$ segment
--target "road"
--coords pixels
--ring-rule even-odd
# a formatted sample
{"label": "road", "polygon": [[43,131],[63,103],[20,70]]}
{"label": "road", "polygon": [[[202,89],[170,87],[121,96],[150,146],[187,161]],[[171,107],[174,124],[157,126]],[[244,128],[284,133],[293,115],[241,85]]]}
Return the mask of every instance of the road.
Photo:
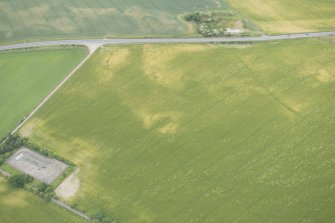
{"label": "road", "polygon": [[54,198],[52,198],[52,202],[69,211],[76,215],[78,215],[78,216],[83,218],[88,221],[90,221],[90,217],[82,212],[79,211],[75,209],[63,202]]}
{"label": "road", "polygon": [[221,43],[244,42],[257,42],[277,40],[297,39],[318,37],[331,36],[335,36],[335,31],[331,31],[329,32],[325,32],[303,33],[298,34],[276,35],[272,35],[270,36],[266,35],[254,37],[225,37],[203,38],[152,38],[118,39],[93,39],[71,40],[46,41],[40,42],[33,42],[17,44],[0,46],[0,51],[26,48],[37,47],[49,46],[66,45],[84,45],[93,50],[103,45],[129,44],[138,43]]}

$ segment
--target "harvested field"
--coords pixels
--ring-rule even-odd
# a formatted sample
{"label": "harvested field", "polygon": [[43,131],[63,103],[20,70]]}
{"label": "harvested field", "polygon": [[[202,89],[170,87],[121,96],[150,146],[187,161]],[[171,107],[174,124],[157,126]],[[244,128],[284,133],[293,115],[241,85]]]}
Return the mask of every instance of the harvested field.
{"label": "harvested field", "polygon": [[291,33],[325,31],[335,30],[335,0],[269,0],[265,1],[257,0],[224,0],[227,2],[236,10],[248,18],[264,31],[268,33]]}
{"label": "harvested field", "polygon": [[17,151],[10,157],[6,161],[6,163],[15,168],[25,173],[42,182],[49,184],[51,183],[67,169],[68,165],[65,164],[57,160],[48,158],[36,152],[26,148],[22,148]]}

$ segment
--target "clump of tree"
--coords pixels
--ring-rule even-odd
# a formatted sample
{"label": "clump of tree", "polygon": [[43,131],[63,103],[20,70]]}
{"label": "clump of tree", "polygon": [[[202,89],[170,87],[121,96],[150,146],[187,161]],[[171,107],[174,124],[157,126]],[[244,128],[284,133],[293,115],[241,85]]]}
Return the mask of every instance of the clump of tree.
{"label": "clump of tree", "polygon": [[0,146],[0,155],[2,155],[12,151],[21,147],[24,145],[24,140],[18,136],[16,135],[9,135],[7,139],[3,139],[6,141]]}
{"label": "clump of tree", "polygon": [[191,13],[186,15],[185,18],[186,21],[201,23],[212,23],[220,21],[228,18],[229,17],[234,17],[238,14],[234,11],[230,10],[225,10],[227,11],[214,12],[210,12],[206,11],[198,12]]}
{"label": "clump of tree", "polygon": [[112,219],[105,214],[105,212],[100,209],[96,211],[90,216],[92,221],[94,222],[101,223],[117,223],[116,220]]}
{"label": "clump of tree", "polygon": [[200,23],[202,19],[202,17],[200,13],[201,12],[194,12],[196,13],[192,13],[185,16],[185,20],[191,22],[195,22]]}
{"label": "clump of tree", "polygon": [[203,35],[204,36],[222,36],[227,35],[226,29],[229,28],[234,28],[237,21],[241,21],[238,15],[235,11],[229,10],[224,10],[226,11],[212,12],[197,12],[191,13],[187,15],[184,17],[186,21],[193,22],[195,23],[197,28],[197,32]]}
{"label": "clump of tree", "polygon": [[0,158],[0,165],[2,165],[9,156],[11,154],[4,154],[6,155],[1,155]]}
{"label": "clump of tree", "polygon": [[33,180],[34,179],[30,176],[25,174],[16,174],[18,175],[13,175],[9,177],[9,182],[12,186],[20,188],[22,188],[27,184],[31,183]]}
{"label": "clump of tree", "polygon": [[42,198],[47,201],[51,201],[51,200],[54,196],[53,186],[52,188],[52,186],[45,183],[41,183],[37,186],[36,193],[36,194]]}
{"label": "clump of tree", "polygon": [[0,146],[0,165],[11,155],[13,151],[23,146],[23,144],[24,144],[22,139],[16,135],[9,135],[8,137],[3,139],[4,143],[1,145]]}

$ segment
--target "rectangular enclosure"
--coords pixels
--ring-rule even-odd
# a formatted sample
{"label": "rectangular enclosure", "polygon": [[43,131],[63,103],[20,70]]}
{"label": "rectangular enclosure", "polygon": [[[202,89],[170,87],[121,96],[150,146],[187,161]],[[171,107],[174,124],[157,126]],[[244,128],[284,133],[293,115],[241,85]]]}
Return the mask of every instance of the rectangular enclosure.
{"label": "rectangular enclosure", "polygon": [[6,160],[7,164],[25,173],[42,182],[49,184],[67,169],[68,165],[65,164],[55,159],[48,158],[42,155],[27,148],[23,147]]}

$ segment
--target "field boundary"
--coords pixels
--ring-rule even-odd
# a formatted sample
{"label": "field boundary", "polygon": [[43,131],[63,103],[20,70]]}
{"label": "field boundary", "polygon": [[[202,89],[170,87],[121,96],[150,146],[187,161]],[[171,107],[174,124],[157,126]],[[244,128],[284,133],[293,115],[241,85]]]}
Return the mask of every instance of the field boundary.
{"label": "field boundary", "polygon": [[65,209],[82,218],[88,221],[91,221],[89,216],[75,209],[63,202],[54,198],[53,197],[51,201],[61,207]]}

